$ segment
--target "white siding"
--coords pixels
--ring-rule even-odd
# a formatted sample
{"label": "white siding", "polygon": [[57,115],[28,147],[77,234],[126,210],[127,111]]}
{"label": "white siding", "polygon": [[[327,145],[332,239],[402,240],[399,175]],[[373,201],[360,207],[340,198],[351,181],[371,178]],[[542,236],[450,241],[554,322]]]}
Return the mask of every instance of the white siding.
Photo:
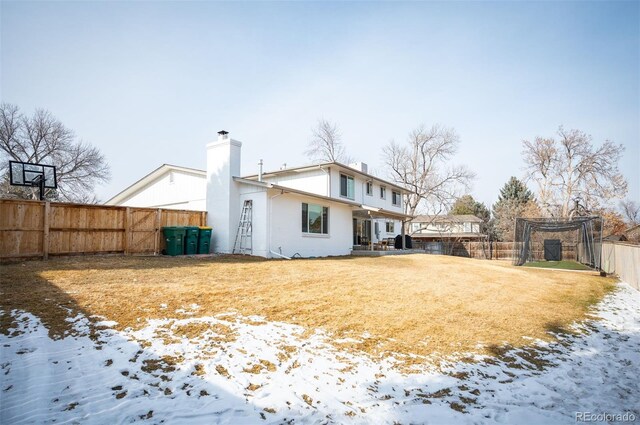
{"label": "white siding", "polygon": [[[363,176],[357,173],[346,171],[342,171],[336,167],[331,167],[331,197],[342,199],[348,199],[340,195],[340,175],[343,174],[354,177],[355,195],[353,201],[369,206],[397,212],[403,212],[402,203],[402,198],[400,205],[392,205],[392,191],[397,190],[386,184],[375,179],[372,179],[373,187],[372,195],[366,195],[366,185],[367,179]],[[380,186],[386,186],[386,195],[383,200],[380,196]]]}
{"label": "white siding", "polygon": [[[372,224],[373,242],[379,242],[386,239],[390,238],[394,238],[401,233],[401,220],[379,219],[373,219]],[[393,232],[386,232],[386,222],[394,222]],[[379,231],[377,234],[375,231],[376,223],[378,224]]]}
{"label": "white siding", "polygon": [[264,178],[264,181],[270,183],[299,190],[324,196],[329,196],[329,181],[327,172],[320,169],[307,170],[309,171],[286,173],[280,174]]}
{"label": "white siding", "polygon": [[[271,249],[278,253],[280,247],[284,256],[292,256],[297,253],[303,257],[317,257],[343,255],[350,254],[352,247],[352,209],[347,205],[319,199],[291,194],[284,194],[276,197],[271,196]],[[329,207],[329,235],[309,235],[302,232],[302,202],[321,205]],[[276,195],[276,191],[269,191]]]}
{"label": "white siding", "polygon": [[[268,198],[266,189],[247,185],[240,185],[240,213],[245,200],[252,200],[252,255],[264,257],[269,257],[268,234]],[[234,240],[237,233],[240,218],[238,216],[236,226],[231,228],[231,233]]]}
{"label": "white siding", "polygon": [[206,209],[206,179],[200,175],[177,170],[172,170],[145,186],[132,196],[117,205],[123,206],[163,208],[170,209],[175,209],[198,210],[202,211]]}

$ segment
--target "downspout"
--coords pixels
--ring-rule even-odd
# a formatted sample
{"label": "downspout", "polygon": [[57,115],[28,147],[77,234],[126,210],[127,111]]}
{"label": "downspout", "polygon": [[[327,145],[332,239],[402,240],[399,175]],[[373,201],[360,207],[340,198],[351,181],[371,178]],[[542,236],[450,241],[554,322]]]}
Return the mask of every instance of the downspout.
{"label": "downspout", "polygon": [[271,254],[284,259],[290,260],[291,258],[274,251],[271,249],[272,235],[272,203],[274,199],[284,194],[284,191],[280,191],[282,192],[269,198],[269,205],[268,228],[269,236],[268,245],[268,249]]}

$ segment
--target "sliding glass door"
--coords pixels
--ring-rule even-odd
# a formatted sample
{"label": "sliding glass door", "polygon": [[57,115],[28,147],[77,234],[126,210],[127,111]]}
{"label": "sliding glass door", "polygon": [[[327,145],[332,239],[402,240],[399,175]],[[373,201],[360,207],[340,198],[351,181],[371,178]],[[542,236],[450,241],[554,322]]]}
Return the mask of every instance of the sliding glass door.
{"label": "sliding glass door", "polygon": [[353,245],[358,246],[363,245],[368,246],[371,241],[371,220],[367,219],[353,218]]}

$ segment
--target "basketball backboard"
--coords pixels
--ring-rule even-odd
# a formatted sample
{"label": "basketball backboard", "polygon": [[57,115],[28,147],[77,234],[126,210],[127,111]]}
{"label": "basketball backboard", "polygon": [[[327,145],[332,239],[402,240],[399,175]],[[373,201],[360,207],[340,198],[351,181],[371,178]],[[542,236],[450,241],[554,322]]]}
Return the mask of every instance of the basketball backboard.
{"label": "basketball backboard", "polygon": [[57,183],[56,168],[50,165],[27,163],[15,161],[9,161],[10,179],[10,184],[18,186],[39,186],[43,180],[43,187],[53,189],[57,188]]}

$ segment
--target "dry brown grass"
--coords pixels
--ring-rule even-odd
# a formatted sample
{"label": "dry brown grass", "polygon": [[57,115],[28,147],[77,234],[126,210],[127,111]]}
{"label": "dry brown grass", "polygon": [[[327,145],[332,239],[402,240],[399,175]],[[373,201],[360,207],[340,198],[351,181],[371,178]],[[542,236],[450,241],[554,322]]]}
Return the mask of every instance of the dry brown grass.
{"label": "dry brown grass", "polygon": [[[147,318],[184,317],[174,311],[198,303],[197,317],[236,311],[244,315],[261,315],[270,320],[299,324],[310,330],[322,328],[338,338],[353,337],[363,341],[344,345],[376,355],[389,351],[425,355],[477,350],[477,345],[494,346],[505,344],[516,347],[527,345],[524,337],[549,338],[548,332],[582,319],[589,306],[601,299],[613,286],[613,280],[592,274],[520,268],[501,262],[417,254],[376,258],[345,258],[284,261],[232,256],[213,258],[93,257],[30,262],[0,266],[0,306],[5,312],[15,309],[26,310],[40,317],[49,328],[53,337],[68,333],[71,325],[63,319],[80,311],[88,315],[99,315],[118,322],[118,329],[144,326]],[[196,326],[180,330],[189,337],[201,334],[205,329]],[[11,325],[5,314],[0,320],[0,331],[6,332]],[[359,338],[365,332],[370,334],[369,338]]]}

